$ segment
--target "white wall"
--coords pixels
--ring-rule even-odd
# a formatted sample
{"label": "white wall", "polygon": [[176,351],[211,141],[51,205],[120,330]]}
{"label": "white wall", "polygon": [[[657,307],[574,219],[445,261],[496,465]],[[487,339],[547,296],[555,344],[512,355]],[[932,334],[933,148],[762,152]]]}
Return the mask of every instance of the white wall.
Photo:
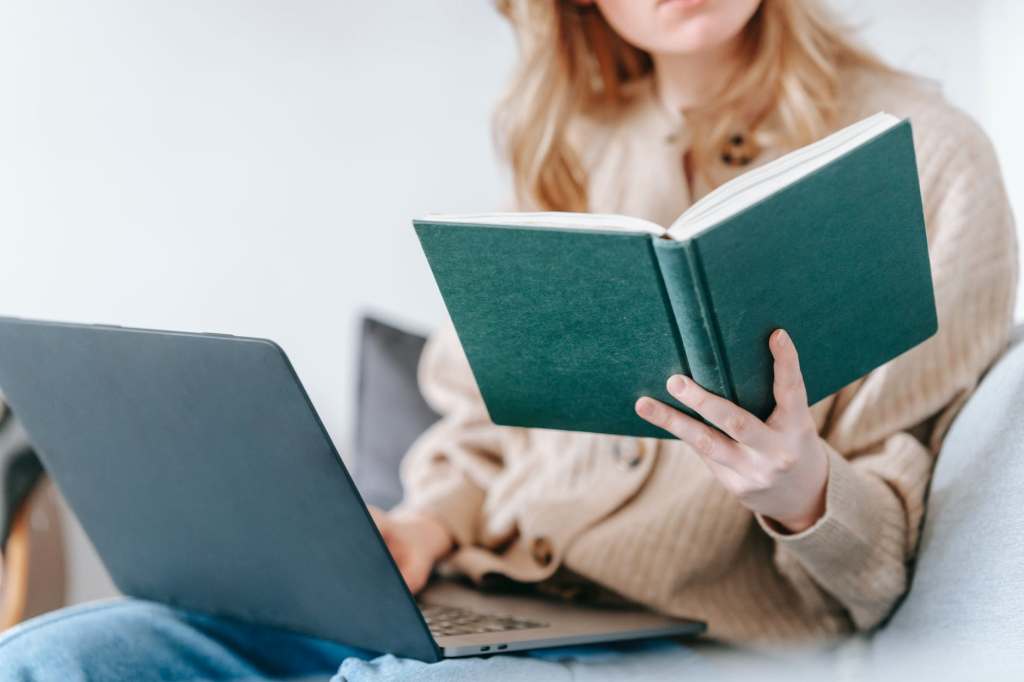
{"label": "white wall", "polygon": [[500,189],[488,131],[490,106],[502,86],[513,42],[486,4],[459,1],[350,3],[315,0],[231,0],[164,3],[127,0],[9,0],[0,6],[0,167],[0,309],[6,314],[272,336],[289,351],[334,436],[344,441],[348,417],[355,314],[364,307],[390,311],[427,329],[444,311],[408,221],[426,210],[492,206]]}
{"label": "white wall", "polygon": [[[981,38],[979,42],[980,74],[983,83],[980,118],[996,146],[1018,222],[1019,234],[1024,227],[1024,86],[1024,43],[1021,32],[1024,27],[1024,3],[1019,0],[988,0],[979,11]],[[1018,296],[1018,317],[1024,316],[1024,296]]]}
{"label": "white wall", "polygon": [[[426,331],[442,318],[443,308],[409,224],[410,217],[427,211],[487,209],[505,193],[489,139],[489,114],[515,56],[511,34],[486,1],[200,0],[165,2],[130,0],[5,0],[0,12],[0,314],[271,336],[286,347],[336,441],[347,444],[357,311],[378,310]],[[1022,26],[1021,4],[1011,0],[966,3],[949,0],[833,0],[864,32],[866,39],[892,62],[942,79],[951,98],[980,119],[998,142],[1018,213],[1024,205],[1024,166],[1020,156],[1024,102],[1010,59],[1024,63],[1015,27]],[[71,589],[75,600],[106,591],[99,570],[79,567]],[[88,555],[83,538],[75,536],[75,557]]]}

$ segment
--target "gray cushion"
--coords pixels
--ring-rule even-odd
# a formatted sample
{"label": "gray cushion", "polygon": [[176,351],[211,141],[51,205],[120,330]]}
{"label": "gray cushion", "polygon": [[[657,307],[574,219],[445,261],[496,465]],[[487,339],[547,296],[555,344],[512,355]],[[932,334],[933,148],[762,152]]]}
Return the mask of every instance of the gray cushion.
{"label": "gray cushion", "polygon": [[957,418],[947,436],[934,473],[912,590],[886,627],[876,634],[870,648],[875,661],[890,660],[926,642],[929,662],[948,673],[951,660],[991,665],[1024,660],[1024,343],[1019,342],[1024,329],[1017,328],[1016,342],[992,369]]}
{"label": "gray cushion", "polygon": [[26,433],[11,411],[0,401],[0,552],[1,554],[11,529],[14,514],[42,476],[42,466],[30,445]]}
{"label": "gray cushion", "polygon": [[416,371],[425,338],[367,315],[362,321],[358,369],[358,392],[356,400],[354,457],[353,476],[366,502],[388,509],[401,499],[401,489],[398,474],[399,462],[415,438],[440,417],[423,400],[417,384]]}

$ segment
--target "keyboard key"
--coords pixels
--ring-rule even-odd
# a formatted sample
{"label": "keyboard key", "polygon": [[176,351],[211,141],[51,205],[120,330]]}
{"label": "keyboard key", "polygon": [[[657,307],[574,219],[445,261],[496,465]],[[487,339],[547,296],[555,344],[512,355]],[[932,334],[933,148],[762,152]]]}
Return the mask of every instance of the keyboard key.
{"label": "keyboard key", "polygon": [[431,632],[435,636],[449,636],[467,634],[479,634],[547,627],[545,623],[504,615],[484,614],[457,607],[433,605],[422,605],[421,610]]}

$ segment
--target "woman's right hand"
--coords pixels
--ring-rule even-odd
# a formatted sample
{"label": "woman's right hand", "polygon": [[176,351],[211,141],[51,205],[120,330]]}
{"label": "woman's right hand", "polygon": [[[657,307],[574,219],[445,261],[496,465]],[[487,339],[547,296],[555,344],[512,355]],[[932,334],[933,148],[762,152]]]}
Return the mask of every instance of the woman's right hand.
{"label": "woman's right hand", "polygon": [[454,539],[446,528],[438,521],[427,514],[411,511],[385,511],[370,505],[369,510],[410,591],[415,594],[425,586],[431,574],[434,564],[451,550],[454,544]]}

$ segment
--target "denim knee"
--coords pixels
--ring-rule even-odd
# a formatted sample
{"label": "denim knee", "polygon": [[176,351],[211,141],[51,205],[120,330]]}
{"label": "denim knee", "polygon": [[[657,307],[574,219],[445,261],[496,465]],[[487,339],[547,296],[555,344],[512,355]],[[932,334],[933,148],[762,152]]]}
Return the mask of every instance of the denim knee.
{"label": "denim knee", "polygon": [[119,674],[129,678],[133,672],[120,666],[119,662],[127,662],[125,647],[132,641],[132,633],[144,622],[167,616],[159,605],[133,600],[115,600],[66,608],[37,617],[19,625],[0,635],[0,682],[11,680],[80,680],[113,678]]}
{"label": "denim knee", "polygon": [[290,632],[178,609],[136,599],[122,599],[63,609],[26,622],[0,635],[0,682],[38,680],[130,680],[141,682],[148,680],[185,679],[223,680],[260,679],[332,674],[347,657],[367,658],[370,654],[343,645]]}

